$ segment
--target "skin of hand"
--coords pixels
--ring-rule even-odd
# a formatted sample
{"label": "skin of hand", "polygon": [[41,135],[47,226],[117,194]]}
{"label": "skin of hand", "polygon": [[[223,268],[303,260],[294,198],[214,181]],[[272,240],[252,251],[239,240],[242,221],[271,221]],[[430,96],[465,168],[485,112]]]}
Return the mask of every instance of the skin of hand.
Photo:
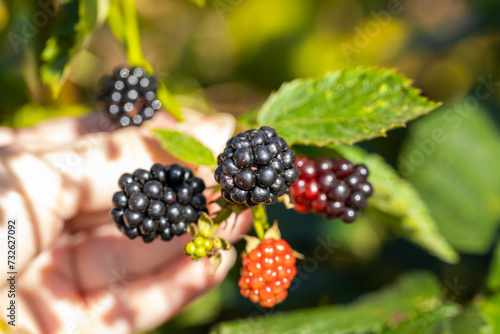
{"label": "skin of hand", "polygon": [[[109,216],[112,194],[118,190],[117,180],[121,174],[140,168],[149,169],[153,163],[171,164],[180,161],[162,149],[148,128],[169,128],[183,131],[199,139],[216,154],[222,151],[228,138],[234,133],[235,121],[231,115],[221,114],[209,116],[186,110],[186,122],[176,123],[167,113],[161,112],[140,128],[128,128],[111,131],[109,122],[97,113],[81,119],[66,117],[45,121],[33,127],[20,129],[0,128],[0,236],[7,238],[7,221],[12,218],[16,219],[16,325],[30,333],[130,333],[152,329],[167,321],[191,301],[222,281],[237,258],[234,250],[222,251],[222,263],[211,279],[211,268],[205,261],[194,261],[183,254],[184,245],[191,239],[187,234],[167,242],[156,240],[150,244],[143,243],[141,239],[129,240],[115,226]],[[217,234],[232,243],[248,230],[251,223],[251,215],[247,212],[237,217],[230,217]],[[208,187],[214,184],[213,173],[209,168],[199,167],[194,174],[203,178]],[[8,292],[10,285],[4,280],[0,287],[0,306],[9,305]],[[205,192],[208,203],[219,196],[208,188]],[[7,261],[1,261],[0,270],[8,273]],[[210,204],[209,211],[213,214],[217,209],[215,204]],[[10,321],[2,311],[1,316],[4,323]],[[2,245],[0,249],[7,254],[7,247]]]}

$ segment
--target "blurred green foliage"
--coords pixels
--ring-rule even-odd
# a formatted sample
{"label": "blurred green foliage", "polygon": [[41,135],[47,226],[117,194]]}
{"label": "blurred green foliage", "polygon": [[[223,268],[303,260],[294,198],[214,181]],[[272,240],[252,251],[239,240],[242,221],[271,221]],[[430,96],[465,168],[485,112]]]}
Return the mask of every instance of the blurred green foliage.
{"label": "blurred green foliage", "polygon": [[[398,1],[338,0],[174,0],[168,1],[136,0],[139,17],[140,42],[145,60],[184,106],[211,112],[217,110],[237,115],[260,106],[283,82],[349,68],[354,65],[395,67],[432,99],[443,102],[443,108],[409,125],[408,129],[390,131],[387,138],[379,138],[361,144],[366,152],[336,147],[339,152],[366,160],[378,180],[396,179],[406,186],[392,188],[381,182],[371,209],[352,226],[310,215],[299,215],[279,204],[268,208],[269,220],[279,218],[284,237],[299,251],[309,256],[309,262],[299,262],[299,279],[285,302],[269,312],[258,309],[239,295],[237,284],[239,266],[235,267],[222,285],[195,302],[177,317],[158,329],[154,333],[205,333],[211,328],[231,328],[221,322],[264,315],[261,323],[276,326],[272,313],[325,306],[339,322],[332,324],[347,333],[354,332],[357,320],[369,315],[371,322],[357,332],[412,333],[496,333],[500,331],[498,322],[500,273],[498,236],[500,187],[496,169],[498,165],[500,109],[500,63],[499,0]],[[44,119],[64,115],[79,115],[94,108],[99,78],[127,62],[127,34],[117,1],[64,0],[54,9],[51,1],[1,0],[0,5],[0,124],[17,127],[32,125]],[[427,205],[431,216],[414,215],[408,230],[391,229],[393,221],[386,216],[373,214],[384,204],[383,196],[387,196],[387,205],[399,201],[399,215],[403,220]],[[327,258],[321,261],[313,257],[315,251],[325,240],[336,245]],[[436,254],[451,262],[456,258],[452,250],[438,246],[450,244],[461,254],[459,264],[444,263],[428,253]],[[413,290],[400,290],[402,282],[411,282]],[[422,158],[408,167],[406,163],[416,156],[420,151]],[[434,274],[416,274],[414,269],[424,269]],[[350,302],[367,293],[372,293],[360,302]],[[245,115],[247,123],[255,122],[255,116]],[[393,290],[373,292],[391,284]],[[295,312],[314,315],[314,310]],[[432,301],[420,308],[422,300]],[[166,90],[165,99],[173,101]],[[376,304],[389,298],[390,303]]]}

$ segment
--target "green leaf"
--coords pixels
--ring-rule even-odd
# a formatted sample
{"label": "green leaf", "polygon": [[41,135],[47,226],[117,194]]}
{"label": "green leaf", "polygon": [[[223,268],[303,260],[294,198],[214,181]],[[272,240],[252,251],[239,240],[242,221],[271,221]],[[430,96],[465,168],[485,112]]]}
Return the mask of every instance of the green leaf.
{"label": "green leaf", "polygon": [[446,326],[443,322],[450,322],[452,317],[458,314],[460,309],[456,304],[447,303],[433,310],[418,315],[418,316],[405,321],[399,324],[395,327],[384,330],[381,334],[406,334],[410,333],[429,334],[434,334],[442,331],[439,330]]}
{"label": "green leaf", "polygon": [[330,149],[356,163],[366,164],[370,171],[370,175],[368,179],[372,184],[374,189],[374,194],[369,200],[369,206],[367,213],[370,217],[397,234],[409,240],[425,249],[430,253],[447,262],[456,263],[459,259],[458,255],[439,232],[438,228],[425,203],[411,184],[399,176],[395,170],[378,155],[374,154],[369,154],[360,148],[355,146],[340,145],[336,146],[331,145],[326,148],[321,148],[298,146],[293,146],[294,150],[320,156],[325,155],[332,155]]}
{"label": "green leaf", "polygon": [[224,239],[219,237],[215,237],[214,240],[214,247],[217,249],[224,250],[228,250],[232,247],[231,243],[230,243]]}
{"label": "green leaf", "polygon": [[216,161],[212,151],[196,139],[180,131],[164,129],[152,129],[153,132],[161,143],[163,147],[173,155],[187,162],[199,165],[210,166],[216,166]]}
{"label": "green leaf", "polygon": [[198,220],[198,226],[199,232],[201,235],[205,237],[209,237],[213,235],[214,231],[214,223],[207,213],[204,212],[200,217]]}
{"label": "green leaf", "polygon": [[394,286],[375,293],[370,294],[359,299],[350,305],[316,308],[265,316],[257,318],[244,319],[223,323],[219,325],[210,332],[214,334],[239,333],[280,334],[323,333],[336,334],[380,332],[390,324],[394,324],[398,321],[403,321],[422,312],[430,311],[440,306],[440,288],[438,283],[432,275],[424,272],[413,272],[400,278]]}
{"label": "green leaf", "polygon": [[94,29],[105,21],[107,16],[111,0],[79,0],[79,12],[80,20],[76,28],[80,39],[83,40],[85,36],[93,32]]}
{"label": "green leaf", "polygon": [[41,56],[43,63],[40,70],[42,79],[44,83],[50,86],[54,99],[59,96],[62,86],[70,70],[71,62],[72,58],[83,48],[88,41],[94,29],[104,22],[109,8],[109,0],[70,0],[60,5],[60,9],[57,15],[57,22],[51,36],[48,40]]}
{"label": "green leaf", "polygon": [[237,121],[247,128],[251,128],[255,126],[257,123],[258,110],[255,109],[244,113],[237,118]]}
{"label": "green leaf", "polygon": [[480,308],[489,326],[488,326],[492,333],[500,333],[500,294],[497,294],[488,299],[483,301],[484,302],[480,304]]}
{"label": "green leaf", "polygon": [[74,46],[76,42],[76,28],[79,18],[79,14],[78,1],[72,0],[61,5],[57,17],[57,21],[51,36],[47,41],[45,48],[42,53],[41,58],[43,63],[40,69],[42,81],[50,87],[54,98],[59,95],[63,81],[68,72],[68,64],[72,55],[74,55]]}
{"label": "green leaf", "polygon": [[213,219],[214,223],[214,224],[218,225],[220,224],[228,218],[230,217],[230,215],[234,212],[229,208],[222,208],[221,210],[217,212],[216,217]]}
{"label": "green leaf", "polygon": [[488,273],[487,284],[489,289],[495,292],[500,292],[500,242],[498,242],[494,251],[489,274]]}
{"label": "green leaf", "polygon": [[79,116],[91,111],[87,108],[80,105],[73,105],[61,107],[62,106],[38,106],[30,104],[27,104],[15,111],[12,119],[7,123],[3,125],[14,127],[23,127],[32,126],[41,121],[52,118],[64,116]]}
{"label": "green leaf", "polygon": [[498,332],[492,332],[488,327],[485,316],[482,313],[478,305],[472,304],[463,312],[454,318],[448,326],[448,331],[444,334],[469,334],[473,333],[482,334],[492,334]]}
{"label": "green leaf", "polygon": [[419,90],[411,87],[411,81],[392,70],[371,68],[371,69],[354,67],[345,70],[328,73],[321,78],[311,79],[301,79],[286,83],[264,103],[258,115],[259,124],[273,127],[290,143],[297,143],[321,145],[329,143],[352,143],[362,140],[384,135],[388,130],[403,126],[409,121],[429,112],[440,105],[419,95]]}
{"label": "green leaf", "polygon": [[483,110],[466,108],[463,104],[458,104],[452,108],[443,109],[416,123],[404,145],[399,161],[400,174],[407,176],[426,201],[442,233],[457,250],[467,253],[483,254],[489,251],[494,240],[500,221],[500,174],[493,171],[494,166],[500,166],[500,136],[493,122]]}

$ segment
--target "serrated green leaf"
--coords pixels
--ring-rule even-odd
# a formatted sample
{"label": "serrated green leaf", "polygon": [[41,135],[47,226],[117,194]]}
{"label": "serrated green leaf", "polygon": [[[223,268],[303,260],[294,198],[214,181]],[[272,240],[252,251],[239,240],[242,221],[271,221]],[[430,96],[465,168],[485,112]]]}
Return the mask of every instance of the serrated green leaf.
{"label": "serrated green leaf", "polygon": [[405,321],[399,324],[395,327],[384,330],[381,334],[407,334],[411,333],[426,334],[433,334],[442,333],[445,329],[447,325],[442,322],[450,322],[452,317],[458,314],[460,309],[456,304],[447,303],[433,310],[419,314],[418,316]]}
{"label": "serrated green leaf", "polygon": [[270,315],[264,317],[245,319],[223,323],[219,325],[210,332],[214,334],[224,334],[228,333],[293,334],[311,333],[318,334],[338,334],[379,332],[396,319],[406,319],[421,312],[428,311],[440,306],[439,296],[440,292],[439,284],[431,274],[423,272],[414,272],[405,275],[399,279],[395,285],[375,293],[370,294],[359,299],[350,305],[318,308]]}
{"label": "serrated green leaf", "polygon": [[212,151],[196,139],[182,132],[174,130],[164,129],[152,129],[153,132],[161,143],[164,149],[165,149],[175,156],[187,162],[199,165],[210,166],[216,166],[216,161]]}
{"label": "serrated green leaf", "polygon": [[495,292],[500,292],[500,242],[498,242],[496,246],[494,251],[489,274],[488,273],[487,284],[489,289]]}
{"label": "serrated green leaf", "polygon": [[297,143],[323,145],[329,143],[352,143],[362,140],[384,135],[388,130],[403,126],[409,121],[429,112],[440,105],[419,95],[419,90],[411,87],[411,81],[392,70],[384,69],[370,69],[354,67],[345,70],[328,73],[318,79],[301,79],[286,83],[264,103],[258,115],[259,124],[273,127],[290,143]]}
{"label": "serrated green leaf", "polygon": [[57,98],[60,93],[63,84],[69,72],[72,59],[84,45],[95,28],[105,20],[109,6],[109,0],[70,0],[60,5],[60,9],[57,15],[57,22],[52,34],[48,40],[41,56],[43,63],[40,69],[42,81],[50,87],[54,98]]}
{"label": "serrated green leaf", "polygon": [[467,253],[482,254],[490,250],[500,223],[500,173],[490,172],[494,166],[500,166],[500,136],[493,122],[482,109],[469,109],[459,104],[451,108],[443,109],[416,123],[404,145],[399,161],[399,169],[415,186],[427,203],[442,233],[457,250]]}
{"label": "serrated green leaf", "polygon": [[395,233],[409,240],[425,249],[430,253],[447,262],[456,263],[460,258],[439,232],[438,228],[427,207],[413,186],[407,181],[401,178],[394,169],[383,160],[379,155],[369,154],[361,148],[354,146],[340,145],[336,146],[332,145],[324,148],[293,146],[299,153],[306,149],[309,154],[326,155],[333,155],[327,151],[331,149],[355,163],[367,165],[371,173],[368,179],[372,184],[374,189],[374,195],[368,200],[369,206],[367,212],[371,217]]}

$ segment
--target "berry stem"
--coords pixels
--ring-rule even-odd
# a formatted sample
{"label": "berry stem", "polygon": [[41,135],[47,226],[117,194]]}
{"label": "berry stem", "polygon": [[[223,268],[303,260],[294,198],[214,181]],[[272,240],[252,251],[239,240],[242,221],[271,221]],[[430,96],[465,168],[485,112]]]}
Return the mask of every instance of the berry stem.
{"label": "berry stem", "polygon": [[252,208],[252,213],[254,221],[254,228],[259,239],[263,239],[266,231],[270,226],[268,220],[266,211],[263,205],[259,205]]}
{"label": "berry stem", "polygon": [[230,216],[233,211],[229,208],[224,208],[222,209],[216,213],[216,215],[213,220],[215,226],[217,226],[224,221]]}
{"label": "berry stem", "polygon": [[140,66],[146,68],[147,71],[151,73],[152,69],[151,67],[145,59],[142,50],[139,30],[138,26],[137,13],[135,2],[135,0],[122,0],[122,6],[125,25],[124,33],[125,41],[127,52],[127,57],[129,61],[132,66]]}

